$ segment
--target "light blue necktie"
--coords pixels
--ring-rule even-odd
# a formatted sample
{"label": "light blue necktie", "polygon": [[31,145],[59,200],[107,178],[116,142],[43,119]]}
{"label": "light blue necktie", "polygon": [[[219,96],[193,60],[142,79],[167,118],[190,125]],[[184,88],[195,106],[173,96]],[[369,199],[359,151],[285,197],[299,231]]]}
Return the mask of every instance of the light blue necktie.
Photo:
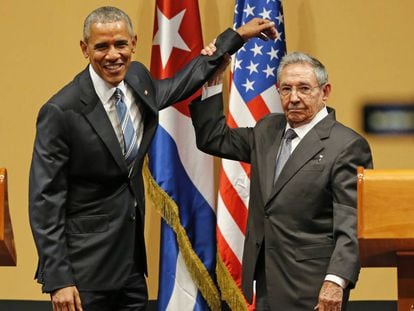
{"label": "light blue necktie", "polygon": [[122,129],[124,145],[123,147],[124,157],[128,168],[131,167],[136,157],[138,152],[137,137],[127,106],[123,100],[123,96],[122,91],[117,87],[113,96],[116,101],[115,105],[119,121]]}
{"label": "light blue necktie", "polygon": [[297,136],[296,132],[292,129],[290,128],[285,132],[279,155],[276,161],[276,166],[274,182],[275,183],[281,172],[283,168],[291,154],[291,145],[292,139],[296,138]]}

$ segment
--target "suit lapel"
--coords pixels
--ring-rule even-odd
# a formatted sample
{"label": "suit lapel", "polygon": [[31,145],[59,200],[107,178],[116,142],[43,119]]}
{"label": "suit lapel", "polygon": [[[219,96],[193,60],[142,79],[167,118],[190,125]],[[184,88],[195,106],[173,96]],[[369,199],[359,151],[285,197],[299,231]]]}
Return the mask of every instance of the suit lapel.
{"label": "suit lapel", "polygon": [[141,142],[139,148],[136,161],[131,175],[135,175],[140,167],[141,158],[143,159],[148,149],[148,147],[155,132],[157,126],[157,122],[158,110],[153,103],[154,103],[155,99],[155,94],[151,94],[153,87],[149,85],[139,78],[139,71],[133,74],[129,71],[124,81],[133,89],[136,97],[136,101],[139,106],[139,109],[142,114],[142,119],[144,123],[143,134]]}
{"label": "suit lapel", "polygon": [[271,191],[270,195],[266,201],[266,203],[273,199],[296,173],[309,161],[315,157],[317,153],[321,151],[324,147],[323,140],[329,137],[330,131],[335,121],[334,111],[328,108],[329,115],[308,132],[296,148],[286,163],[275,184]]}
{"label": "suit lapel", "polygon": [[301,167],[315,156],[319,151],[323,149],[323,146],[317,133],[313,130],[309,131],[295,149],[292,154],[289,158],[280,174],[272,191],[271,197],[277,194],[286,183],[299,171]]}
{"label": "suit lapel", "polygon": [[115,161],[123,172],[127,173],[127,168],[120,145],[115,133],[112,125],[103,106],[95,92],[93,84],[89,74],[88,69],[86,69],[80,77],[81,99],[85,106],[83,113],[89,122],[108,149]]}
{"label": "suit lapel", "polygon": [[153,104],[155,98],[155,94],[152,94],[153,87],[147,83],[142,79],[139,78],[139,72],[134,74],[129,72],[128,73],[125,78],[125,82],[132,88],[138,97],[137,100],[144,106],[152,111],[152,113],[157,114],[158,110]]}

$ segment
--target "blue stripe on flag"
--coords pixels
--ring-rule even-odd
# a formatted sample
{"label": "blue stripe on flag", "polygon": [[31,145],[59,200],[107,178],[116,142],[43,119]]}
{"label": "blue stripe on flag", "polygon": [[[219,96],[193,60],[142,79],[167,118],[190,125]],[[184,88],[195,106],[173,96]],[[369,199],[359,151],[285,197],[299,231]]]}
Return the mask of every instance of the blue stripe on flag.
{"label": "blue stripe on flag", "polygon": [[[159,278],[159,287],[163,289],[162,294],[158,296],[157,306],[158,310],[166,310],[168,304],[172,294],[173,290],[176,271],[176,267],[178,252],[178,245],[176,240],[176,236],[174,232],[168,224],[167,225],[163,219],[161,225],[161,237],[160,254],[162,254],[162,260],[160,260],[160,265],[159,274],[163,276],[162,278]],[[167,250],[163,248],[169,248]]]}

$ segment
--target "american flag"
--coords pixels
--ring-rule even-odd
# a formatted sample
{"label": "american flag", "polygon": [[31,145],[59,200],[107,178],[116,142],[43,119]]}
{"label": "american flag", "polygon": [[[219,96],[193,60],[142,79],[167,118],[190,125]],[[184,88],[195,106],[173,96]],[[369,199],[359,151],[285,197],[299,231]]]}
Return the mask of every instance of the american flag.
{"label": "american flag", "polygon": [[[280,59],[285,55],[286,50],[282,4],[280,0],[237,0],[235,8],[234,29],[239,27],[255,17],[260,17],[274,21],[279,35],[276,40],[265,41],[258,39],[252,39],[233,56],[231,70],[231,85],[228,116],[227,121],[230,127],[253,127],[259,119],[271,112],[282,112],[276,85],[276,72]],[[241,266],[248,210],[250,182],[250,166],[245,163],[223,159],[221,171],[217,210],[217,235],[218,257],[217,267],[219,284],[223,298],[232,310],[254,309],[254,306],[247,305],[240,289],[241,283]]]}

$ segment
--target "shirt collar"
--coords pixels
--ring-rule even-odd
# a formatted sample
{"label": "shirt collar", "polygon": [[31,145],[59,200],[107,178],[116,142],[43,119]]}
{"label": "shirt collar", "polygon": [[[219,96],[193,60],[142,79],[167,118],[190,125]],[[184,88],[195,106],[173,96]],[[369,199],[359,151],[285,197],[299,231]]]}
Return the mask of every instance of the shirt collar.
{"label": "shirt collar", "polygon": [[95,71],[91,65],[89,65],[89,71],[92,81],[95,90],[99,98],[103,104],[104,106],[113,104],[112,103],[111,98],[112,97],[114,93],[116,88],[119,88],[125,96],[126,94],[126,86],[123,80],[117,85],[119,86],[114,86],[108,83],[99,76]]}
{"label": "shirt collar", "polygon": [[[318,123],[328,115],[328,111],[326,107],[326,106],[320,110],[310,122],[300,126],[294,129],[300,140]],[[292,128],[289,124],[288,122],[285,131],[290,128]]]}

